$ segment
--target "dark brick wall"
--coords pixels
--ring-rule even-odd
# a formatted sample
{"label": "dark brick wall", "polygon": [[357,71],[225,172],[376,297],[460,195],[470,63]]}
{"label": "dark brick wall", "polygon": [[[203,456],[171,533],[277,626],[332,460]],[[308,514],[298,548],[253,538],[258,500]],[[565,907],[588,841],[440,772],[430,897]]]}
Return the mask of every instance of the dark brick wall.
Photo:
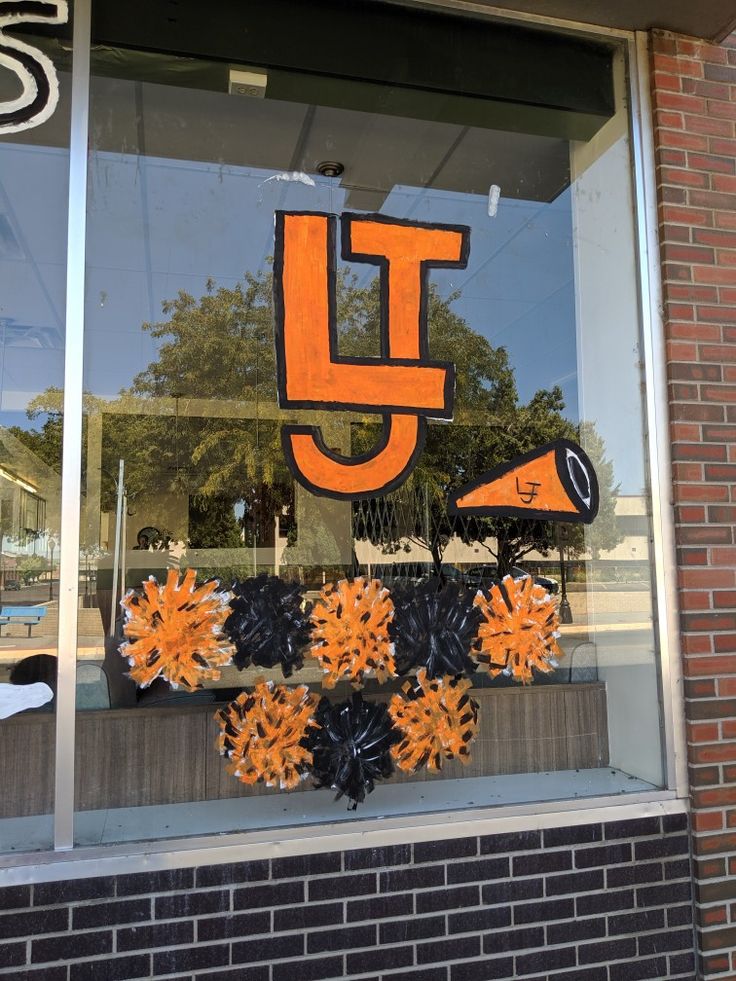
{"label": "dark brick wall", "polygon": [[484,981],[489,978],[570,981],[626,981],[694,978],[689,838],[684,815],[636,820],[326,854],[6,888],[0,891],[0,977],[18,981],[122,981],[135,978],[206,979],[213,981],[305,981],[346,978],[415,981]]}

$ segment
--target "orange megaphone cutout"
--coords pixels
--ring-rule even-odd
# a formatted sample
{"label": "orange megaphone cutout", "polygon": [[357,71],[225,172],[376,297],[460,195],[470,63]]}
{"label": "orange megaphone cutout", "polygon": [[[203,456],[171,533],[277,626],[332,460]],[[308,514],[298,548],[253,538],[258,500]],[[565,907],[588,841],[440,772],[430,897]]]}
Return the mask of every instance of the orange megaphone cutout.
{"label": "orange megaphone cutout", "polygon": [[381,272],[381,357],[361,358],[339,356],[335,314],[336,244],[336,217],[322,213],[276,212],[274,291],[278,397],[280,407],[362,411],[383,415],[383,436],[374,450],[360,457],[345,457],[328,450],[317,427],[287,425],[282,428],[282,442],[287,462],[296,479],[315,494],[342,500],[381,495],[399,486],[409,475],[422,451],[427,417],[451,419],[454,393],[454,364],[432,361],[428,355],[427,276],[432,267],[466,267],[470,232],[464,226],[434,225],[373,216],[345,215],[341,216],[342,258],[379,265]]}
{"label": "orange megaphone cutout", "polygon": [[453,493],[448,500],[450,513],[484,516],[506,516],[558,521],[591,523],[597,515],[599,503],[598,481],[592,463],[580,446],[566,439],[559,439],[522,455],[487,472]]}

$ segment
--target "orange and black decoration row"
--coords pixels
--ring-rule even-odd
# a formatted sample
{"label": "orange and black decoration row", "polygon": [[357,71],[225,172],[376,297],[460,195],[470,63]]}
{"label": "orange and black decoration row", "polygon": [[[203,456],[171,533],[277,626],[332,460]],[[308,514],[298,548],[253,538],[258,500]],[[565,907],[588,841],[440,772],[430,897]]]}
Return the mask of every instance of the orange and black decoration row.
{"label": "orange and black decoration row", "polygon": [[461,676],[480,668],[530,683],[535,670],[546,672],[556,667],[558,618],[553,601],[529,576],[518,580],[509,577],[473,598],[455,583],[439,588],[432,582],[391,594],[379,581],[359,578],[325,586],[313,608],[303,600],[298,587],[264,575],[234,587],[222,592],[216,580],[197,585],[195,570],[188,570],[181,581],[173,569],[162,586],[152,576],[139,592],[129,592],[121,603],[127,617],[120,652],[130,662],[130,676],[143,688],[159,677],[190,690],[219,677],[223,664],[280,666],[286,676],[302,664],[302,647],[311,639],[310,655],[321,663],[326,689],[345,679],[358,688],[371,675],[381,682],[417,667],[416,679],[407,681],[388,703],[365,701],[357,690],[349,700],[335,704],[310,692],[305,685],[292,688],[262,679],[217,713],[220,753],[229,758],[228,770],[242,782],[291,789],[311,774],[317,787],[330,787],[356,805],[397,767],[410,774],[425,766],[437,772],[446,758],[468,763],[470,746],[477,733],[478,707],[469,694],[471,681]]}
{"label": "orange and black decoration row", "polygon": [[311,775],[317,788],[328,787],[336,792],[336,799],[346,796],[356,808],[375,787],[377,781],[389,778],[396,767],[410,774],[427,765],[430,770],[439,771],[443,760],[458,759],[465,765],[470,759],[470,746],[477,733],[478,705],[469,697],[470,680],[454,678],[428,679],[423,669],[414,683],[407,682],[388,704],[364,700],[360,692],[354,692],[350,699],[333,705],[326,697],[318,698],[304,685],[292,688],[262,679],[214,715],[221,730],[216,744],[221,755],[228,757],[227,770],[246,785],[260,783],[289,790]]}
{"label": "orange and black decoration row", "polygon": [[422,669],[428,678],[469,675],[486,669],[492,677],[502,674],[524,684],[532,682],[534,669],[546,674],[554,669],[561,654],[558,644],[559,619],[554,600],[530,577],[515,579],[509,575],[486,592],[480,591],[474,596],[457,583],[446,583],[440,588],[432,580],[416,586],[400,587],[390,592],[377,580],[355,579],[325,586],[312,611],[312,646],[309,653],[322,664],[324,686],[331,689],[342,679],[359,688],[372,675],[380,682]]}
{"label": "orange and black decoration row", "polygon": [[467,675],[485,669],[493,678],[501,673],[524,684],[532,682],[534,670],[547,673],[557,666],[559,617],[553,599],[529,577],[517,579],[507,576],[488,591],[474,595],[453,582],[440,588],[433,582],[398,588],[392,594],[376,579],[355,578],[324,586],[314,606],[303,599],[299,586],[264,574],[222,591],[215,580],[197,586],[195,570],[188,570],[180,584],[176,571],[170,570],[164,586],[151,577],[139,592],[130,591],[121,602],[126,618],[121,654],[129,661],[131,678],[142,688],[159,676],[173,686],[193,690],[208,680],[217,681],[222,665],[280,667],[286,678],[303,665],[305,646],[322,669],[324,687],[330,689],[343,680],[358,688],[371,676],[382,682],[423,668],[428,678]]}

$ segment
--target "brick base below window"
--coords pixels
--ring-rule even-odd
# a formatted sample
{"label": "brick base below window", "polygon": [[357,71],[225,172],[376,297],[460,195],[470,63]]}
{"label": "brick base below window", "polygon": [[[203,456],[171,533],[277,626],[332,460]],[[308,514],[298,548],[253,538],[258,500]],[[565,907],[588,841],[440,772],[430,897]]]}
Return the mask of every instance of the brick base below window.
{"label": "brick base below window", "polygon": [[689,839],[684,815],[664,817],[344,852],[4,888],[0,893],[0,977],[21,981],[121,981],[138,978],[208,979],[212,981],[304,981],[347,978],[392,978],[408,981],[484,981],[488,979],[554,979],[558,981],[626,981],[694,978]]}

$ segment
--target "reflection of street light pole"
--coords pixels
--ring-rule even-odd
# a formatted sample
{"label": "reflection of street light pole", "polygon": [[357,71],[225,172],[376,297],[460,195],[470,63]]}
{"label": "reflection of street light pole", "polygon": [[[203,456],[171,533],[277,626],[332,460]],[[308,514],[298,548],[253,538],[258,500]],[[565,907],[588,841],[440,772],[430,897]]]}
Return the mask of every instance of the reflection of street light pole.
{"label": "reflection of street light pole", "polygon": [[49,592],[49,600],[53,601],[53,580],[54,558],[54,550],[57,543],[53,538],[50,538],[48,542],[50,551],[50,569]]}
{"label": "reflection of street light pole", "polygon": [[566,529],[562,529],[559,525],[556,525],[557,543],[559,551],[560,565],[561,590],[560,613],[560,619],[563,624],[571,624],[573,621],[573,615],[567,595],[566,570],[565,566],[563,542],[563,537],[567,538]]}
{"label": "reflection of street light pole", "polygon": [[119,463],[119,474],[116,482],[117,494],[116,517],[112,585],[112,601],[109,626],[109,636],[113,637],[115,633],[116,616],[118,597],[118,580],[120,565],[121,552],[125,545],[121,540],[122,526],[126,496],[124,484],[125,468],[124,459],[120,458]]}

